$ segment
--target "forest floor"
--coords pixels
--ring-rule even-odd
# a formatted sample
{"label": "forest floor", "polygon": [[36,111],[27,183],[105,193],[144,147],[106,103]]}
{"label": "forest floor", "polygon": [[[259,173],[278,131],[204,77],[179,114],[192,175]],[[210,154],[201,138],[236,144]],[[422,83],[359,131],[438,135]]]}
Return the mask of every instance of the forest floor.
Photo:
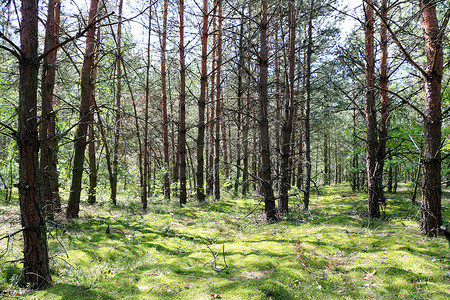
{"label": "forest floor", "polygon": [[[412,205],[409,199],[411,193],[404,184],[397,194],[387,194],[387,206],[384,219],[367,222],[366,194],[352,192],[348,185],[320,187],[320,195],[312,196],[310,212],[301,211],[300,199],[291,198],[291,212],[285,220],[270,225],[263,221],[262,209],[256,199],[234,199],[225,193],[225,199],[200,205],[193,203],[181,209],[175,199],[169,202],[156,198],[150,201],[148,212],[142,213],[136,199],[122,199],[116,208],[104,202],[92,206],[82,205],[80,219],[72,221],[59,220],[59,226],[49,225],[49,241],[53,286],[47,290],[31,292],[21,285],[20,264],[8,261],[21,259],[21,234],[0,240],[0,298],[41,299],[338,299],[392,299],[450,299],[450,279],[443,274],[450,271],[449,246],[443,237],[427,238],[418,233],[419,206]],[[2,203],[0,207],[0,237],[20,229],[19,205]],[[444,221],[450,222],[450,198],[448,190],[443,197]]]}

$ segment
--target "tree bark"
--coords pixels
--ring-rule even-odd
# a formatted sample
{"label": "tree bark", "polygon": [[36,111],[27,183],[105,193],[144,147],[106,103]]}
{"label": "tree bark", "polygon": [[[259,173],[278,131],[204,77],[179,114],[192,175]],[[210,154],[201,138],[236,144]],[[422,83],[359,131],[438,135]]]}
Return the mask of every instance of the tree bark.
{"label": "tree bark", "polygon": [[21,7],[21,29],[20,33],[21,53],[19,64],[19,70],[20,76],[19,89],[18,125],[17,140],[19,151],[19,198],[24,241],[24,268],[25,282],[33,288],[45,288],[52,283],[50,272],[45,220],[43,214],[39,190],[41,186],[39,180],[38,171],[39,167],[38,158],[39,144],[37,126],[37,84],[39,63],[38,58],[38,11],[37,0],[22,0]]}
{"label": "tree bark", "polygon": [[260,172],[261,184],[261,191],[264,198],[266,218],[268,222],[273,222],[278,219],[272,183],[270,147],[269,127],[268,116],[268,51],[268,41],[267,32],[268,28],[267,7],[267,0],[261,0],[261,20],[259,25],[260,37],[260,42],[259,65],[260,70],[259,79],[259,107],[260,105],[259,116],[260,150],[261,160]]}
{"label": "tree bark", "polygon": [[198,112],[199,116],[198,123],[197,148],[197,167],[196,171],[197,183],[197,197],[199,202],[204,202],[206,197],[204,189],[204,174],[205,170],[204,165],[204,156],[205,134],[205,118],[206,96],[206,90],[208,77],[207,72],[207,54],[208,32],[208,0],[203,0],[202,17],[203,21],[202,30],[202,40],[201,67],[200,90],[200,94],[198,102]]}
{"label": "tree bark", "polygon": [[113,205],[117,205],[117,192],[118,170],[119,147],[120,139],[121,115],[121,94],[122,88],[121,79],[122,75],[121,64],[122,56],[121,52],[122,16],[122,10],[123,0],[119,0],[118,9],[118,16],[117,35],[116,44],[117,48],[116,61],[116,88],[115,115],[114,132],[114,136],[113,157],[112,168],[111,193],[111,201]]}
{"label": "tree bark", "polygon": [[[239,190],[240,185],[241,167],[241,137],[242,119],[241,115],[245,108],[243,103],[244,99],[243,86],[243,73],[244,51],[243,47],[244,35],[244,19],[245,18],[241,17],[241,21],[239,33],[239,49],[238,72],[238,79],[237,77],[238,85],[237,90],[238,110],[239,110],[236,123],[237,127],[236,150],[236,174],[234,186],[234,197],[237,197]],[[244,9],[242,14],[244,16]]]}
{"label": "tree bark", "polygon": [[[330,185],[330,163],[329,159],[328,134],[327,128],[324,128],[323,139],[323,153],[324,173],[324,185]],[[335,183],[337,183],[337,164],[335,164]],[[336,163],[336,158],[335,161]]]}
{"label": "tree bark", "polygon": [[312,48],[312,24],[314,4],[314,0],[310,0],[310,5],[308,25],[308,41],[306,57],[306,81],[305,85],[306,93],[305,105],[304,126],[305,165],[304,195],[303,204],[303,210],[309,210],[310,197],[311,175],[311,156],[310,133],[310,113],[311,91],[311,70]]}
{"label": "tree bark", "polygon": [[[66,215],[67,218],[79,218],[79,208],[81,191],[83,167],[85,155],[87,130],[88,122],[89,124],[90,107],[91,85],[93,84],[91,76],[91,71],[93,64],[95,40],[95,26],[92,26],[86,33],[86,46],[81,74],[81,81],[80,85],[81,89],[80,114],[74,145],[74,155],[71,186]],[[91,0],[89,15],[89,24],[93,22],[97,14],[98,0]]]}
{"label": "tree bark", "polygon": [[365,102],[365,113],[367,130],[366,137],[366,144],[367,148],[366,159],[367,181],[368,197],[368,210],[370,218],[379,218],[380,216],[379,200],[378,195],[378,187],[376,177],[377,167],[377,150],[378,146],[377,133],[377,126],[375,100],[374,63],[374,17],[372,4],[372,0],[364,1],[365,11],[365,57],[366,61],[365,72],[366,83]]}
{"label": "tree bark", "polygon": [[185,96],[186,98],[185,85],[185,57],[184,34],[184,0],[179,0],[179,43],[180,67],[180,84],[179,107],[178,139],[179,170],[180,186],[180,206],[185,205],[187,200],[186,183],[186,127],[185,123],[186,113]]}
{"label": "tree bark", "polygon": [[215,131],[215,125],[216,121],[215,116],[215,83],[216,75],[215,77],[216,55],[216,18],[217,2],[218,1],[214,0],[212,15],[213,15],[212,20],[213,26],[212,30],[213,34],[212,49],[211,70],[210,87],[210,104],[209,106],[210,110],[209,133],[209,143],[210,147],[208,160],[209,168],[207,171],[207,194],[209,195],[213,193],[214,189],[214,168],[215,137],[214,133]]}
{"label": "tree bark", "polygon": [[441,200],[441,127],[442,123],[441,114],[441,84],[443,73],[443,54],[441,42],[439,36],[440,32],[436,12],[436,2],[429,0],[421,0],[420,5],[422,13],[422,23],[423,35],[425,42],[427,60],[426,64],[424,80],[425,112],[424,137],[423,163],[422,184],[422,195],[420,229],[422,233],[428,236],[438,236],[439,228],[442,223]]}
{"label": "tree bark", "polygon": [[222,0],[217,0],[217,49],[216,56],[217,54],[216,71],[216,108],[215,136],[215,145],[214,168],[214,196],[215,200],[220,200],[220,131],[222,118],[221,111],[222,92],[221,81],[222,50]]}
{"label": "tree bark", "polygon": [[[389,112],[388,78],[388,49],[387,28],[382,23],[380,30],[380,87],[381,109],[381,116],[379,130],[379,141],[377,159],[378,167],[376,171],[376,177],[378,189],[378,193],[377,194],[379,203],[382,205],[386,205],[383,188],[383,178],[384,166],[386,155],[386,148],[388,136],[388,129],[390,121]],[[387,0],[382,0],[381,13],[382,18],[387,19]]]}
{"label": "tree bark", "polygon": [[[249,72],[247,74],[246,100],[245,109],[245,115],[242,133],[243,157],[243,177],[242,194],[245,195],[249,192],[250,183],[249,180],[249,156],[248,145],[250,125],[250,120],[248,116],[250,112],[251,83],[251,76]],[[251,54],[248,45],[246,50],[247,60],[247,67],[249,71],[251,67]],[[250,42],[251,38],[251,22],[249,19],[248,26],[247,38]],[[250,17],[252,12],[251,7],[251,2],[248,2],[248,14]]]}
{"label": "tree bark", "polygon": [[[95,97],[95,87],[94,83],[91,87],[90,104],[90,110],[88,130],[88,154],[89,176],[88,203],[93,205],[96,201],[96,193],[98,173],[97,167],[96,156],[95,135],[94,112],[98,109],[96,104]],[[94,66],[92,70],[92,82],[95,82],[97,73],[98,49],[96,51],[94,62]],[[100,27],[97,31],[97,38],[99,41],[100,35]],[[95,47],[98,48],[98,42]]]}
{"label": "tree bark", "polygon": [[293,126],[295,112],[294,95],[295,58],[295,31],[296,27],[295,20],[295,4],[294,0],[289,0],[289,10],[288,14],[289,22],[289,47],[288,70],[288,78],[283,122],[281,130],[281,153],[280,176],[278,210],[280,214],[288,214],[288,203],[290,184],[290,175],[291,167],[290,163],[291,141]]}
{"label": "tree bark", "polygon": [[149,131],[148,127],[149,119],[149,106],[150,98],[149,100],[150,85],[150,69],[151,59],[150,55],[151,39],[151,20],[152,16],[151,11],[152,7],[149,7],[149,27],[148,31],[147,52],[146,75],[145,98],[144,121],[144,141],[143,152],[144,160],[143,158],[144,165],[142,173],[143,177],[141,181],[141,200],[143,207],[144,212],[147,208],[148,202],[148,194],[149,172]]}
{"label": "tree bark", "polygon": [[168,128],[167,103],[166,78],[166,52],[167,34],[167,30],[168,0],[164,0],[163,9],[163,26],[161,46],[161,96],[162,118],[163,143],[164,163],[164,185],[163,183],[164,196],[166,199],[170,199],[170,194],[171,194],[169,174],[170,167],[169,146]]}
{"label": "tree bark", "polygon": [[[57,50],[56,49],[43,58],[41,87],[42,103],[42,115],[39,134],[41,154],[40,159],[40,174],[41,174],[43,210],[45,215],[51,219],[55,218],[53,214],[61,211],[61,204],[59,194],[59,185],[57,165],[57,153],[58,139],[56,135],[56,115],[53,109],[53,92],[55,84]],[[44,52],[48,51],[56,46],[58,42],[59,27],[60,19],[60,0],[49,0],[48,7]]]}

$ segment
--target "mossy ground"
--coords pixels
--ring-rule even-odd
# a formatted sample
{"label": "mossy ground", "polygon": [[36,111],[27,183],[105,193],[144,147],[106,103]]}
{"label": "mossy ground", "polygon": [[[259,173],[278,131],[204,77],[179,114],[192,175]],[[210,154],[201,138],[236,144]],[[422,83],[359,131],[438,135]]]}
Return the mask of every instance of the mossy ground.
{"label": "mossy ground", "polygon": [[[449,249],[444,237],[428,238],[418,234],[418,206],[411,205],[408,189],[395,194],[387,194],[387,206],[384,219],[369,222],[366,213],[366,194],[352,192],[347,185],[320,188],[320,195],[312,196],[310,212],[301,212],[298,198],[292,199],[290,215],[283,221],[273,224],[264,223],[257,199],[234,199],[227,197],[219,202],[210,201],[203,205],[192,203],[181,209],[175,199],[169,202],[160,198],[151,199],[148,212],[142,213],[136,200],[122,198],[117,208],[103,202],[93,206],[83,205],[81,218],[73,221],[59,220],[61,228],[50,225],[49,242],[54,285],[47,290],[30,292],[20,284],[20,263],[4,262],[19,259],[21,255],[20,234],[12,238],[5,255],[7,238],[0,241],[1,260],[0,265],[0,298],[47,299],[215,299],[355,299],[369,298],[434,299],[450,299],[450,279],[443,274],[450,270]],[[1,204],[0,237],[20,227],[17,205]],[[450,221],[449,196],[444,192],[443,205],[445,222]]]}

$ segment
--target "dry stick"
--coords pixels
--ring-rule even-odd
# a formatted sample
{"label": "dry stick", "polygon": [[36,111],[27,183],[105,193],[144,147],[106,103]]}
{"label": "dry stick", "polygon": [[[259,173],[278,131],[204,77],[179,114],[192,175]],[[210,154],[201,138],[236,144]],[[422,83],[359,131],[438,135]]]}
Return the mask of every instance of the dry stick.
{"label": "dry stick", "polygon": [[0,238],[0,240],[7,238],[9,239],[15,235],[21,232],[27,228],[25,227],[22,228],[10,234],[8,234]]}
{"label": "dry stick", "polygon": [[205,242],[205,244],[210,251],[213,256],[213,260],[214,264],[213,263],[212,269],[217,272],[220,272],[225,270],[229,268],[228,263],[227,265],[226,258],[224,248],[224,243],[223,246],[222,252],[225,266],[224,268],[218,268],[217,265],[217,256],[218,256],[220,251],[216,251],[218,252],[214,254],[214,253],[209,245]]}

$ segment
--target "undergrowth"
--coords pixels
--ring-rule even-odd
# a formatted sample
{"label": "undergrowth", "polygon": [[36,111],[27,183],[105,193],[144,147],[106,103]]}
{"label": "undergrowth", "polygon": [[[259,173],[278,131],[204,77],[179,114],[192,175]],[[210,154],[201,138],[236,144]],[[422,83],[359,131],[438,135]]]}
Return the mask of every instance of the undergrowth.
{"label": "undergrowth", "polygon": [[[49,243],[53,286],[44,291],[28,291],[21,277],[21,238],[20,234],[0,241],[0,298],[49,299],[320,299],[400,298],[405,299],[448,299],[450,295],[450,279],[443,275],[450,270],[447,244],[442,237],[428,238],[418,234],[418,206],[412,205],[407,190],[394,194],[387,194],[387,206],[382,219],[369,221],[367,215],[366,194],[352,192],[347,185],[320,187],[320,194],[312,197],[309,212],[302,212],[300,198],[291,198],[291,212],[285,219],[274,224],[265,224],[259,200],[254,198],[233,199],[229,197],[218,202],[210,200],[206,204],[191,203],[181,209],[175,199],[170,201],[159,198],[150,199],[149,210],[143,214],[136,199],[121,198],[116,208],[104,202],[91,206],[83,203],[81,218],[73,221],[58,219],[58,226],[49,224]],[[17,204],[1,204],[0,237],[20,228]],[[445,222],[449,221],[449,197],[444,192],[443,206]]]}

